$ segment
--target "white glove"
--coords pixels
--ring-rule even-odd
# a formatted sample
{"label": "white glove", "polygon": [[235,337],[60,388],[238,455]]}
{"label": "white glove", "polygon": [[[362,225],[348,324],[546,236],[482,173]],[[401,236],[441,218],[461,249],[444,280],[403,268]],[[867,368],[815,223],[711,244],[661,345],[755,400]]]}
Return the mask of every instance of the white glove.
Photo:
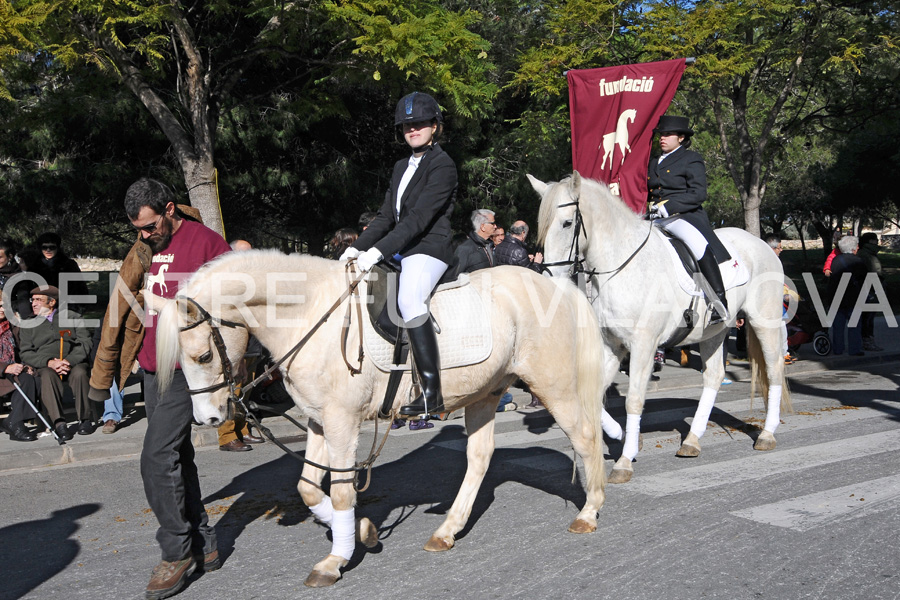
{"label": "white glove", "polygon": [[668,217],[668,213],[664,206],[664,202],[654,202],[649,205],[647,217],[648,220],[653,220]]}
{"label": "white glove", "polygon": [[372,269],[373,266],[383,259],[383,255],[378,249],[373,247],[357,257],[357,266],[361,271],[366,272]]}
{"label": "white glove", "polygon": [[343,261],[357,258],[360,254],[359,250],[351,246],[346,248],[338,260]]}

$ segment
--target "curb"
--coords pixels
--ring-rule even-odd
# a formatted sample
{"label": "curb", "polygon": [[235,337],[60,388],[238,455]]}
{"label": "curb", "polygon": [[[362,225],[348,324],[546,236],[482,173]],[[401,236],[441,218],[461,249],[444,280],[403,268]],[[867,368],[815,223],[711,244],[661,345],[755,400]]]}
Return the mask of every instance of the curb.
{"label": "curb", "polygon": [[[77,436],[62,446],[57,445],[33,449],[29,447],[8,451],[0,452],[0,474],[14,470],[51,467],[91,461],[136,457],[140,455],[143,443],[143,433],[117,439],[112,435],[101,435],[98,430],[92,436],[102,436],[103,439],[81,439]],[[262,422],[276,438],[288,443],[306,440],[306,433],[283,417],[270,417]],[[201,451],[217,449],[218,445],[218,434],[216,428],[192,426],[191,439],[196,450]],[[30,441],[27,446],[38,443]]]}
{"label": "curb", "polygon": [[[31,447],[38,442],[22,443],[13,450],[0,452],[0,475],[15,470],[44,468],[93,461],[137,457],[141,452],[143,441],[143,429],[138,429],[128,434],[126,428],[119,439],[96,432],[92,440],[89,436],[77,437],[63,446]],[[787,367],[787,376],[848,368],[859,365],[874,365],[900,361],[900,351],[888,351],[875,354],[868,354],[864,357],[832,356],[814,360],[802,360]],[[697,387],[701,384],[700,372],[688,367],[667,366],[660,373],[660,380],[649,382],[648,392],[662,392]],[[307,434],[283,417],[271,416],[262,421],[275,437],[286,443],[305,441]],[[192,442],[198,451],[213,450],[218,447],[218,435],[215,428],[193,426],[191,434]],[[530,395],[520,389],[510,388],[519,410],[497,414],[498,422],[518,418],[520,411],[530,399]],[[750,375],[749,363],[732,363],[725,368],[730,378],[737,382],[748,382]],[[619,374],[614,381],[620,391],[627,387],[627,377]],[[291,409],[291,415],[302,422],[296,409]],[[373,427],[372,422],[365,422],[362,430]],[[451,419],[463,416],[460,411],[451,415]]]}

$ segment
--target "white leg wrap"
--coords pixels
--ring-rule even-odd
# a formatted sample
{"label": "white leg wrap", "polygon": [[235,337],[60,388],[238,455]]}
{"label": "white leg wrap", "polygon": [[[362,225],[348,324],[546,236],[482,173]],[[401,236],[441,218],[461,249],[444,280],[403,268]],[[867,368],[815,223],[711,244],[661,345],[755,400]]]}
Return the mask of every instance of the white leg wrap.
{"label": "white leg wrap", "polygon": [[782,392],[782,385],[770,385],[768,395],[768,403],[766,420],[764,426],[764,430],[774,434],[776,429],[780,423],[780,408]]}
{"label": "white leg wrap", "polygon": [[615,419],[611,417],[605,409],[602,410],[602,429],[607,436],[612,439],[621,440],[623,435],[623,431],[621,427]]}
{"label": "white leg wrap", "polygon": [[333,520],[333,505],[330,496],[325,495],[323,501],[316,505],[309,508],[318,521],[330,527],[332,526]]}
{"label": "white leg wrap", "polygon": [[639,445],[640,425],[641,415],[628,414],[626,417],[625,441],[623,451],[623,456],[630,460],[634,459],[638,453]]}
{"label": "white leg wrap", "polygon": [[350,561],[355,547],[355,509],[342,510],[333,510],[333,523],[331,528],[333,539],[332,554]]}
{"label": "white leg wrap", "polygon": [[706,431],[709,419],[718,391],[711,388],[704,387],[692,423],[690,430],[697,438],[701,438]]}

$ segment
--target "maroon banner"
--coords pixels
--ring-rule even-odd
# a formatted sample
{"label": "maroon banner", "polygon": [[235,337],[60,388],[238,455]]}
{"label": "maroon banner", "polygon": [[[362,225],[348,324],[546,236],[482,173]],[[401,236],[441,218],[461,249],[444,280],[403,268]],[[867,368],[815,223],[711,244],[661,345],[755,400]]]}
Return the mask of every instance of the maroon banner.
{"label": "maroon banner", "polygon": [[635,64],[604,68],[568,71],[573,167],[583,176],[607,183],[613,192],[621,196],[628,206],[640,214],[644,212],[647,198],[647,170],[654,128],[671,103],[685,68],[684,58],[667,61]]}

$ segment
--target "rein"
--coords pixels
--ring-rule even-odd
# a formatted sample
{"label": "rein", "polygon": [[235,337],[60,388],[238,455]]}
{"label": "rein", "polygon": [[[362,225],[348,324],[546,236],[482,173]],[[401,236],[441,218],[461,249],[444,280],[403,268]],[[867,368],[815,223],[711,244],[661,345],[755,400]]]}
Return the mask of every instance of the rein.
{"label": "rein", "polygon": [[[239,407],[251,423],[271,441],[289,455],[303,463],[327,472],[338,473],[355,473],[352,479],[332,480],[332,483],[353,483],[355,491],[361,492],[368,488],[371,480],[371,470],[387,439],[390,428],[386,430],[380,444],[376,447],[379,420],[375,419],[375,435],[368,458],[348,468],[338,468],[322,465],[307,459],[299,453],[292,450],[276,439],[269,429],[263,425],[248,408],[244,400],[250,390],[265,380],[271,379],[271,373],[286,361],[293,358],[346,299],[353,295],[356,299],[359,328],[359,368],[353,367],[347,359],[345,346],[350,324],[352,308],[349,304],[342,328],[341,348],[344,361],[352,375],[360,374],[364,357],[362,335],[362,316],[358,288],[367,273],[363,271],[351,282],[351,271],[355,274],[352,260],[347,266],[348,287],[295,346],[264,370],[262,374],[243,387],[234,376],[233,366],[227,355],[224,340],[218,328],[223,327],[235,328],[239,327],[248,328],[245,324],[215,318],[194,299],[186,296],[180,297],[196,307],[202,318],[179,329],[180,333],[209,322],[215,347],[222,365],[223,381],[203,388],[187,390],[190,395],[211,392],[229,386],[227,418],[231,418],[235,411],[235,406]],[[358,487],[358,476],[363,470],[367,474],[364,486]],[[302,425],[289,418],[294,424],[303,429]],[[318,487],[313,481],[305,480]],[[250,405],[259,408],[254,402]]]}
{"label": "rein", "polygon": [[575,226],[573,239],[567,260],[547,263],[543,263],[543,267],[566,266],[571,265],[569,276],[574,277],[579,273],[584,273],[589,276],[612,274],[612,278],[626,267],[644,247],[648,241],[653,229],[652,223],[644,239],[634,251],[629,255],[627,259],[614,269],[606,271],[587,270],[584,266],[586,259],[581,256],[579,245],[580,233],[583,231],[587,240],[588,235],[587,230],[584,226],[583,217],[580,208],[580,203],[577,199],[570,202],[557,205],[557,209],[571,206],[575,206]]}

